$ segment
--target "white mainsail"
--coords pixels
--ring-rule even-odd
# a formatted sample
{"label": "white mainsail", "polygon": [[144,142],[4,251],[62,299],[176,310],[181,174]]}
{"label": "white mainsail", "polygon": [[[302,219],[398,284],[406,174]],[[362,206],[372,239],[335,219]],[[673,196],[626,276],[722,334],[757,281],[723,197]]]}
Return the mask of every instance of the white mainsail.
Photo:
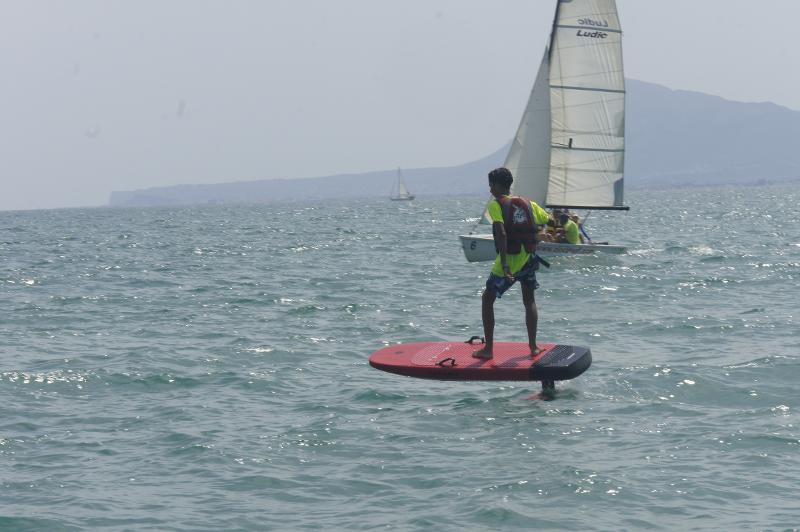
{"label": "white mainsail", "polygon": [[511,189],[513,194],[529,197],[541,205],[581,208],[623,208],[624,126],[625,94],[620,25],[614,0],[560,0],[557,5],[550,44],[545,50],[529,100],[505,162],[515,179]]}
{"label": "white mainsail", "polygon": [[623,169],[624,165],[625,93],[621,39],[622,33],[614,0],[560,0],[557,5],[549,55],[550,111],[550,168],[546,204],[582,208],[623,208]]}
{"label": "white mainsail", "polygon": [[395,200],[412,200],[416,197],[409,192],[403,178],[401,169],[399,167],[397,170],[397,193],[390,196],[390,199]]}
{"label": "white mainsail", "polygon": [[408,196],[409,194],[408,190],[400,172],[398,170],[398,180],[399,178],[398,187],[398,196]]}

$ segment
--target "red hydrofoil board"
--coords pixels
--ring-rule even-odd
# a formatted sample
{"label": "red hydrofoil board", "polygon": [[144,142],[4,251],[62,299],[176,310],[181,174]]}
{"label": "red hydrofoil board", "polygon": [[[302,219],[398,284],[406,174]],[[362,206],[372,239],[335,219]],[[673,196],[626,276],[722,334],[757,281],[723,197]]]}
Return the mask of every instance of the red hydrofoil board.
{"label": "red hydrofoil board", "polygon": [[542,351],[533,359],[528,343],[499,342],[494,344],[493,358],[488,360],[474,358],[471,354],[484,346],[461,342],[421,342],[388,346],[373,353],[369,359],[370,365],[384,371],[413,377],[446,380],[523,381],[530,380],[548,382],[572,379],[580,375],[590,367],[592,358],[590,349],[584,347],[552,344],[538,344]]}

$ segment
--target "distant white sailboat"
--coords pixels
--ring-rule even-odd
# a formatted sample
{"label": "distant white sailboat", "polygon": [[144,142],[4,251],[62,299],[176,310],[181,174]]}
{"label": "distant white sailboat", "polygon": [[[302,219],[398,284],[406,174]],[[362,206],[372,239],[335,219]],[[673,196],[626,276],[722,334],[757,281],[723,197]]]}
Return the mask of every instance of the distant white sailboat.
{"label": "distant white sailboat", "polygon": [[[614,0],[558,0],[549,44],[545,50],[528,103],[505,162],[515,178],[510,193],[527,197],[546,207],[564,209],[584,209],[629,210],[623,203],[623,188],[625,109],[625,93],[621,39],[622,32]],[[496,254],[492,234],[472,234],[459,236],[468,261],[494,260]],[[577,244],[539,242],[539,250],[548,253],[625,253],[625,247],[593,242]],[[481,221],[490,224],[485,210]]]}
{"label": "distant white sailboat", "polygon": [[397,170],[397,180],[390,196],[390,200],[395,201],[408,201],[412,200],[416,197],[409,192],[403,178],[402,173],[400,167]]}

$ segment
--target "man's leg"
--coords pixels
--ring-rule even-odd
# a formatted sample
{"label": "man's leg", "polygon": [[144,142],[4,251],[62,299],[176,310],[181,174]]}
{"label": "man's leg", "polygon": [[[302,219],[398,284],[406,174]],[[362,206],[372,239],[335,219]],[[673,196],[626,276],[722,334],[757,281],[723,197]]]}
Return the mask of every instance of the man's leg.
{"label": "man's leg", "polygon": [[533,284],[529,283],[521,283],[522,294],[523,298],[523,303],[525,307],[525,319],[531,353],[534,357],[539,351],[536,341],[538,321],[538,312],[535,300]]}
{"label": "man's leg", "polygon": [[495,322],[493,307],[496,297],[495,292],[487,288],[482,295],[482,318],[484,333],[485,343],[484,347],[474,353],[473,356],[477,358],[492,358],[493,354],[493,334]]}

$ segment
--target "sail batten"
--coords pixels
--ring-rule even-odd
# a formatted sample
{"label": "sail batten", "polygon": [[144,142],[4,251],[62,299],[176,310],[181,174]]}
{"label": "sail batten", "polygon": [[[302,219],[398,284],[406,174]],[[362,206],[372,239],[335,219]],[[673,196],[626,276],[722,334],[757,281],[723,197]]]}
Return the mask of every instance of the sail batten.
{"label": "sail batten", "polygon": [[575,90],[586,91],[593,91],[611,93],[617,93],[624,94],[627,92],[623,89],[613,89],[598,87],[589,87],[571,86],[555,85],[551,85],[551,89]]}

